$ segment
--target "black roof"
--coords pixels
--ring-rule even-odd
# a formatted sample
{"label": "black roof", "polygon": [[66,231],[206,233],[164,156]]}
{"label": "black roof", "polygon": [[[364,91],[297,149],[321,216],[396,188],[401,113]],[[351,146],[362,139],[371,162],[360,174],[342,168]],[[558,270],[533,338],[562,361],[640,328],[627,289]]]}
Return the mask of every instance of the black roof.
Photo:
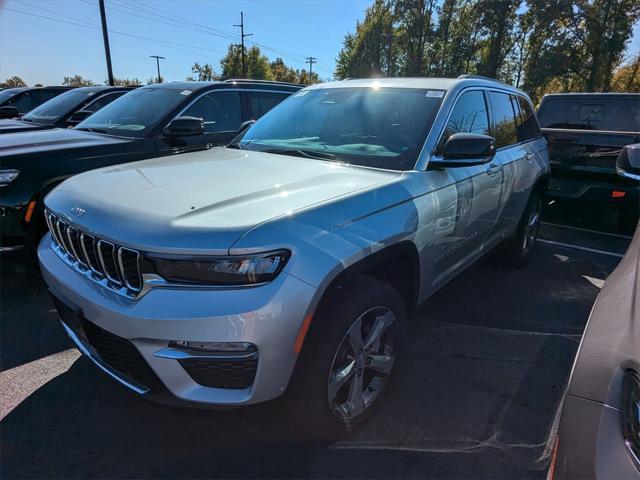
{"label": "black roof", "polygon": [[231,79],[223,81],[176,81],[165,83],[147,85],[141,88],[152,88],[178,90],[186,90],[195,91],[219,88],[227,88],[231,85],[254,86],[263,86],[267,85],[275,87],[281,87],[285,90],[292,91],[302,88],[304,85],[295,84],[283,82],[255,80],[245,79]]}

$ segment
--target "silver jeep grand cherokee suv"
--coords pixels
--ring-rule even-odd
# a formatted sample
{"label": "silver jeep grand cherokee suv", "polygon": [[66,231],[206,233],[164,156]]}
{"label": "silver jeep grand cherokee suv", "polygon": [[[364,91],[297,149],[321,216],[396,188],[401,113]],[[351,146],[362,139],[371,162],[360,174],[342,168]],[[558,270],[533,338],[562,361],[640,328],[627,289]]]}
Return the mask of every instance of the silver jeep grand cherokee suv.
{"label": "silver jeep grand cherokee suv", "polygon": [[345,432],[366,417],[384,389],[403,344],[406,325],[420,303],[495,246],[502,245],[501,260],[518,266],[526,262],[536,239],[541,203],[549,172],[546,142],[541,136],[529,98],[521,91],[490,79],[463,77],[456,79],[367,79],[320,84],[301,90],[268,113],[228,147],[100,169],[68,179],[45,199],[50,232],[39,245],[40,266],[61,314],[63,326],[80,350],[112,378],[139,394],[162,401],[235,406],[270,400],[287,390],[293,411],[303,412],[306,426],[328,432]]}

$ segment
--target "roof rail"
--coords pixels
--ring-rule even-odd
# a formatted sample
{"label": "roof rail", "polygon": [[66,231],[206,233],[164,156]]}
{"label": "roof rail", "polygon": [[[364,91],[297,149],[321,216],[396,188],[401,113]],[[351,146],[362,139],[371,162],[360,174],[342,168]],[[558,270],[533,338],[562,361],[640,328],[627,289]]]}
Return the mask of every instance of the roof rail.
{"label": "roof rail", "polygon": [[230,78],[223,81],[223,82],[228,83],[233,83],[231,82],[240,83],[253,83],[266,84],[279,85],[300,86],[307,86],[299,83],[288,82],[284,82],[269,80],[258,80],[242,78]]}
{"label": "roof rail", "polygon": [[457,77],[457,79],[478,79],[491,81],[499,83],[506,85],[510,85],[505,82],[501,81],[497,79],[481,75],[471,74],[462,74]]}

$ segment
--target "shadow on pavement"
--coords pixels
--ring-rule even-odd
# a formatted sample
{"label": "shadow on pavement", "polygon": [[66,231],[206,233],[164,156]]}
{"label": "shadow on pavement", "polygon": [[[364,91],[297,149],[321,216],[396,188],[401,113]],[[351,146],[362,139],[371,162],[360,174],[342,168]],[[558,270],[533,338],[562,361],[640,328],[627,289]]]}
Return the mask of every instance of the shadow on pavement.
{"label": "shadow on pavement", "polygon": [[[288,422],[282,401],[227,412],[174,408],[150,404],[116,386],[82,357],[69,370],[41,387],[11,412],[1,423],[2,477],[111,478],[256,478],[293,477],[378,478],[401,477],[440,478],[544,478],[547,461],[543,453],[588,313],[599,290],[591,279],[604,279],[618,260],[539,246],[533,262],[522,271],[499,270],[485,262],[474,267],[439,292],[423,306],[408,349],[383,405],[372,419],[349,438],[328,446],[319,446],[297,435],[297,426]],[[18,290],[4,305],[6,289],[3,285],[2,328],[3,367],[69,348],[58,325],[51,321],[42,285],[24,272],[15,270],[12,287]]]}

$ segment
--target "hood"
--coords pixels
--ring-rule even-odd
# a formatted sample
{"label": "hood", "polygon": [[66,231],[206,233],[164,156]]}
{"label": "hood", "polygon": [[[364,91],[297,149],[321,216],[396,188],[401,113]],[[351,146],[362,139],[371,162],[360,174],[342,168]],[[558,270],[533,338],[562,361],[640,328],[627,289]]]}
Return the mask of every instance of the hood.
{"label": "hood", "polygon": [[19,119],[4,119],[0,121],[0,134],[21,132],[26,131],[32,131],[52,128],[52,126],[45,125],[31,122],[24,121]]}
{"label": "hood", "polygon": [[32,132],[28,131],[14,134],[10,134],[0,135],[0,158],[9,156],[69,149],[132,142],[132,139],[118,137],[71,129],[66,129],[54,128],[56,129],[40,130]]}
{"label": "hood", "polygon": [[326,161],[224,148],[215,148],[211,150],[149,160],[87,172],[67,180],[47,197],[46,203],[53,211],[69,216],[73,206],[85,211],[80,218],[68,218],[72,223],[112,241],[142,250],[159,252],[226,253],[235,240],[254,226],[281,216],[293,215],[297,212],[398,178],[401,173],[341,165]]}

